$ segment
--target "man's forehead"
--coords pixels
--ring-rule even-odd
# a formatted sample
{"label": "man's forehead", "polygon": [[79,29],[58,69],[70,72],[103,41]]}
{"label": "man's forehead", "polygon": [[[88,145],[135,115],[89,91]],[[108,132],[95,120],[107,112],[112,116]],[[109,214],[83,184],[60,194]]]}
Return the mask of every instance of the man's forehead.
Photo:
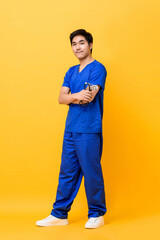
{"label": "man's forehead", "polygon": [[78,35],[74,37],[72,41],[73,44],[75,42],[86,41],[86,40],[82,35]]}

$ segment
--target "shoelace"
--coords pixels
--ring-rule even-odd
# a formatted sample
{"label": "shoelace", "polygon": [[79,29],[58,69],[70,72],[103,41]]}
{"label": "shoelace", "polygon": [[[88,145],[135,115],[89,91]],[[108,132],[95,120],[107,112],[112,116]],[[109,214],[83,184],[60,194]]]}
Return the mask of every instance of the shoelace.
{"label": "shoelace", "polygon": [[47,217],[46,216],[45,220],[50,220],[48,219],[53,218],[53,216],[51,215]]}
{"label": "shoelace", "polygon": [[95,218],[91,217],[89,220],[89,222],[93,222],[93,223],[97,221],[97,218]]}

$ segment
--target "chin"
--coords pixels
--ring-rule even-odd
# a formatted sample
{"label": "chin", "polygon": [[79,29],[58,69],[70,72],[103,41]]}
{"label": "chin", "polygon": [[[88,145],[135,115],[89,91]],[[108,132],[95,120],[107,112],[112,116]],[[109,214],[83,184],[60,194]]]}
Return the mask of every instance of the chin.
{"label": "chin", "polygon": [[80,59],[83,59],[87,57],[88,56],[81,56],[76,58]]}

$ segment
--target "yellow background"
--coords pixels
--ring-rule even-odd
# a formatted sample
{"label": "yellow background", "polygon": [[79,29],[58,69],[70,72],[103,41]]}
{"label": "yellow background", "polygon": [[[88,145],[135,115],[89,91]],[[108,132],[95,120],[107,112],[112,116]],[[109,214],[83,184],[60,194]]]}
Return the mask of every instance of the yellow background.
{"label": "yellow background", "polygon": [[[100,236],[105,239],[136,239],[142,235],[150,239],[149,230],[155,231],[159,219],[148,220],[148,216],[154,216],[160,213],[160,124],[160,103],[159,44],[160,40],[159,27],[159,1],[139,0],[130,1],[126,0],[66,1],[33,1],[8,0],[0,3],[0,127],[0,157],[1,161],[0,176],[1,190],[0,194],[1,230],[2,239],[37,239],[52,239],[59,233],[59,237],[87,239],[96,239]],[[68,108],[66,105],[59,105],[58,100],[59,93],[66,71],[72,66],[79,63],[72,51],[69,40],[70,33],[82,27],[93,34],[93,58],[103,63],[108,73],[104,95],[103,136],[104,140],[102,160],[101,159],[105,185],[107,212],[105,216],[106,225],[102,228],[94,230],[94,232],[85,232],[84,225],[87,220],[88,211],[83,180],[77,196],[69,213],[69,219],[70,225],[52,228],[37,228],[34,222],[49,215],[56,195],[61,157],[63,135]],[[118,225],[121,220],[127,220],[126,225]],[[138,219],[134,226],[134,219]]]}

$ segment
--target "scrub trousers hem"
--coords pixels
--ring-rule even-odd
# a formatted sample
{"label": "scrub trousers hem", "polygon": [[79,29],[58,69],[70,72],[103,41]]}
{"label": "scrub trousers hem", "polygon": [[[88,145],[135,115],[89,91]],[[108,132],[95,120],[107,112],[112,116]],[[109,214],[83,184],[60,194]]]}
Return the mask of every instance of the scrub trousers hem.
{"label": "scrub trousers hem", "polygon": [[[51,214],[53,216],[60,219],[68,219],[68,215],[67,214],[67,218],[63,216],[60,216],[56,214],[52,211]],[[88,214],[88,218],[95,217],[104,216],[107,211],[106,209],[106,212],[104,214],[94,213],[94,214],[89,216]]]}
{"label": "scrub trousers hem", "polygon": [[67,214],[67,218],[64,216],[60,216],[58,215],[52,211],[51,214],[53,216],[57,218],[64,219],[68,219],[68,215]]}

